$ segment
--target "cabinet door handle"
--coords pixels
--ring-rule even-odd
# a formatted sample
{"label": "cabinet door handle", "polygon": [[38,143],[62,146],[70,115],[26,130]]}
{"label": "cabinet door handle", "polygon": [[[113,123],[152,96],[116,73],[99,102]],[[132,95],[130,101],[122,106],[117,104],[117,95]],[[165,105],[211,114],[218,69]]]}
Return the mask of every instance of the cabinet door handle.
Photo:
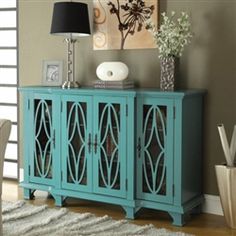
{"label": "cabinet door handle", "polygon": [[138,158],[142,157],[141,156],[141,139],[139,136],[138,141],[137,149],[138,153]]}
{"label": "cabinet door handle", "polygon": [[89,133],[88,142],[88,150],[90,154],[91,152],[91,144],[92,146],[91,137],[91,133]]}
{"label": "cabinet door handle", "polygon": [[95,155],[97,152],[97,145],[98,147],[97,138],[97,133],[95,136],[94,147]]}
{"label": "cabinet door handle", "polygon": [[53,138],[52,139],[53,147],[55,150],[55,128],[53,131]]}

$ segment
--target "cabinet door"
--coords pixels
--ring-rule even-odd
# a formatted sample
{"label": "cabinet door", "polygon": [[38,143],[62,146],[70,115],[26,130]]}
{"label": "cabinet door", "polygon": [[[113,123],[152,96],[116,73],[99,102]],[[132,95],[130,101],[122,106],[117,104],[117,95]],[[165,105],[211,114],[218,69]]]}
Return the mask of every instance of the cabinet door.
{"label": "cabinet door", "polygon": [[53,159],[55,140],[55,132],[53,128],[53,114],[54,105],[53,96],[44,94],[43,95],[39,94],[39,95],[35,94],[33,98],[30,101],[30,120],[31,124],[29,124],[28,130],[30,146],[30,154],[29,161],[30,169],[29,173],[31,182],[40,183],[48,185],[54,185],[53,170]]}
{"label": "cabinet door", "polygon": [[126,98],[101,97],[97,96],[94,99],[94,168],[93,170],[94,192],[109,195],[122,197],[126,197],[126,117]]}
{"label": "cabinet door", "polygon": [[138,146],[137,151],[137,198],[142,199],[159,202],[172,203],[173,199],[173,141],[173,100],[154,98],[138,98],[137,106],[138,104],[137,139]]}
{"label": "cabinet door", "polygon": [[92,182],[92,115],[92,102],[91,97],[87,96],[63,96],[62,101],[63,108],[62,111],[62,126],[61,124],[62,132],[62,172],[63,176],[62,181],[62,187],[66,189],[78,190],[88,192],[90,192],[92,188],[91,186]]}

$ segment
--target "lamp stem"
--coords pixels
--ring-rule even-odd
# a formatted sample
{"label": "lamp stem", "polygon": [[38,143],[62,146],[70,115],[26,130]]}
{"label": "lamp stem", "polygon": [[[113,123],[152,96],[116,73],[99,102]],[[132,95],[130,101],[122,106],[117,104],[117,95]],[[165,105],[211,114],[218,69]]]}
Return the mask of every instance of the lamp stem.
{"label": "lamp stem", "polygon": [[76,41],[76,40],[71,38],[67,38],[66,40],[67,46],[67,78],[65,82],[63,83],[62,87],[63,89],[68,88],[68,89],[73,88],[79,87],[79,85],[74,79],[74,52],[75,48],[74,44]]}

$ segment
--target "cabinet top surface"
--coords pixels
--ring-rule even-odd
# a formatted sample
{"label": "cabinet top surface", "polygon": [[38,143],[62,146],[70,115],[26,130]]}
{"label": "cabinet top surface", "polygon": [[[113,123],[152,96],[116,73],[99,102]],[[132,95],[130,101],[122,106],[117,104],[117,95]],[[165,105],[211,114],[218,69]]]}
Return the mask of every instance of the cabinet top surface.
{"label": "cabinet top surface", "polygon": [[20,93],[21,92],[33,92],[48,93],[66,95],[77,95],[81,94],[86,95],[112,95],[117,96],[122,95],[134,97],[137,95],[145,95],[147,94],[155,96],[159,95],[169,97],[167,96],[176,97],[183,97],[187,95],[202,94],[203,94],[207,91],[200,89],[179,90],[175,91],[161,91],[160,89],[154,88],[145,88],[123,89],[99,89],[91,87],[74,88],[70,89],[63,89],[60,87],[37,86],[24,86],[19,88]]}

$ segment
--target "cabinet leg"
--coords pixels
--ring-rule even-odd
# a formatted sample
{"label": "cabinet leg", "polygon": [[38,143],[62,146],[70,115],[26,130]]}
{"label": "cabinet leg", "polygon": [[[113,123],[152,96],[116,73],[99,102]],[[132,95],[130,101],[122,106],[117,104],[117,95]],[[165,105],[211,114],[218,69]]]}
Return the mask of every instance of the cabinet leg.
{"label": "cabinet leg", "polygon": [[135,219],[135,217],[136,209],[133,207],[123,206],[124,211],[125,209],[126,214],[126,218],[129,219]]}
{"label": "cabinet leg", "polygon": [[29,200],[34,199],[34,194],[35,190],[24,188],[23,195],[24,193],[24,199],[25,199]]}
{"label": "cabinet leg", "polygon": [[170,216],[171,216],[173,220],[172,224],[176,226],[182,226],[186,223],[185,220],[185,215],[180,213],[170,212],[168,212]]}
{"label": "cabinet leg", "polygon": [[53,195],[53,196],[55,200],[55,205],[61,207],[64,205],[64,198],[61,196],[57,195]]}
{"label": "cabinet leg", "polygon": [[202,205],[201,204],[197,206],[191,210],[191,214],[196,214],[197,215],[202,213]]}

